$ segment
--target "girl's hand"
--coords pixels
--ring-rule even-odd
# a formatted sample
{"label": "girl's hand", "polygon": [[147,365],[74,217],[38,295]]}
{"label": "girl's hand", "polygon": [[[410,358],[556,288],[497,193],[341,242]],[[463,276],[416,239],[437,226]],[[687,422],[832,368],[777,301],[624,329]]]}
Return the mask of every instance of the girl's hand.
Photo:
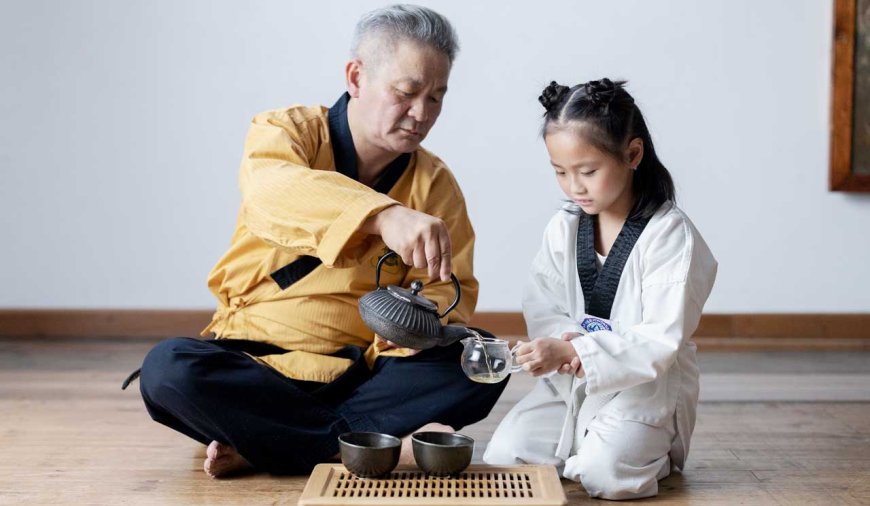
{"label": "girl's hand", "polygon": [[564,341],[571,341],[575,338],[584,335],[578,332],[565,332],[561,335],[561,339]]}
{"label": "girl's hand", "polygon": [[533,376],[537,376],[560,369],[566,364],[571,365],[575,358],[579,367],[579,358],[570,342],[544,337],[525,343],[521,342],[516,352],[517,363]]}
{"label": "girl's hand", "polygon": [[[579,356],[573,358],[570,363],[563,364],[558,371],[559,374],[572,374],[578,377],[582,377],[584,374]],[[580,332],[566,332],[561,335],[561,340],[569,342],[573,340],[573,339],[582,335]]]}
{"label": "girl's hand", "polygon": [[568,374],[577,375],[578,370],[580,370],[581,374],[577,376],[582,376],[582,370],[580,361],[579,357],[574,357],[570,363],[563,364],[557,371],[560,375]]}

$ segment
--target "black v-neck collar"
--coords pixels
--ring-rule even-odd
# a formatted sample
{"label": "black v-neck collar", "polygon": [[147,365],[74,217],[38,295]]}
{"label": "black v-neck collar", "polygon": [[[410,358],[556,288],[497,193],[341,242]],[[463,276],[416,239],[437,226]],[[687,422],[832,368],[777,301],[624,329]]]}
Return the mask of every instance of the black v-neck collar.
{"label": "black v-neck collar", "polygon": [[[347,117],[347,107],[350,97],[346,91],[328,111],[328,124],[336,170],[346,176],[359,181],[357,161],[357,155]],[[411,160],[411,153],[403,153],[385,167],[380,177],[374,184],[373,189],[383,194],[387,194],[406,170]]]}
{"label": "black v-neck collar", "polygon": [[[328,125],[336,170],[346,176],[358,181],[358,172],[356,152],[347,118],[347,105],[349,101],[349,94],[345,93],[328,111]],[[318,268],[323,262],[317,257],[304,255],[270,274],[272,278],[283,291]],[[387,194],[405,171],[409,164],[411,158],[411,154],[402,154],[387,166],[373,188],[380,193]]]}
{"label": "black v-neck collar", "polygon": [[642,232],[650,219],[629,219],[625,222],[600,271],[597,268],[597,260],[595,248],[595,229],[597,219],[591,215],[581,214],[577,232],[576,251],[577,270],[583,291],[586,313],[604,319],[609,319],[621,275],[628,257]]}

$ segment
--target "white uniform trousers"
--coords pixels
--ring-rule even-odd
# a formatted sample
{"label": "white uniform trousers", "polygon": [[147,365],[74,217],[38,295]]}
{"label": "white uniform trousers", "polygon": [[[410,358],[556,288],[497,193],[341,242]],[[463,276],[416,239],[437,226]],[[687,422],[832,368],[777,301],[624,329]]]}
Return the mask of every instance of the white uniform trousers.
{"label": "white uniform trousers", "polygon": [[599,412],[586,427],[578,426],[572,450],[566,461],[556,455],[568,409],[567,403],[540,379],[533,390],[512,408],[496,429],[483,457],[484,462],[492,465],[537,464],[554,465],[564,477],[581,483],[590,496],[614,500],[649,497],[658,494],[658,480],[669,475],[671,466],[668,454],[676,434],[674,417],[663,428],[629,420],[623,420]]}

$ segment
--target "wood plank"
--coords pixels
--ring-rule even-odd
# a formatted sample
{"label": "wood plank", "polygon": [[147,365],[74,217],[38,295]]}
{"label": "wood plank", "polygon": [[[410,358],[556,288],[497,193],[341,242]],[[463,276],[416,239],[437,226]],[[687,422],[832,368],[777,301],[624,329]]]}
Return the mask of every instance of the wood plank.
{"label": "wood plank", "polygon": [[832,400],[843,401],[859,401],[870,402],[870,375],[862,374],[772,374],[766,373],[744,374],[707,373],[701,376],[701,389],[705,401],[733,402],[738,401],[756,402],[761,401],[780,401],[823,402]]}
{"label": "wood plank", "polygon": [[863,338],[859,337],[849,338],[818,337],[812,338],[764,337],[741,337],[737,336],[725,337],[711,337],[697,336],[692,339],[696,342],[699,350],[706,351],[866,351],[870,350],[870,338]]}
{"label": "wood plank", "polygon": [[[870,350],[870,313],[851,314],[704,314],[694,338],[701,350]],[[67,337],[81,339],[151,338],[181,336],[197,336],[211,319],[212,310],[82,310],[1,309],[0,314],[0,337],[43,338]],[[500,336],[525,337],[526,329],[522,314],[518,312],[479,312],[472,318],[471,325],[485,328]]]}

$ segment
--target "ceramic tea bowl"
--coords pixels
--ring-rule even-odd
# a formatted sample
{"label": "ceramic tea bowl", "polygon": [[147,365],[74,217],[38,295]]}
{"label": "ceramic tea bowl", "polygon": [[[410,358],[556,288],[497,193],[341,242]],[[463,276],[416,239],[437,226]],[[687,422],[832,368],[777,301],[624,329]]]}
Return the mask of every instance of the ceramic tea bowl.
{"label": "ceramic tea bowl", "polygon": [[353,474],[362,478],[379,478],[387,475],[398,465],[401,447],[401,439],[390,435],[371,432],[349,432],[339,436],[340,455],[343,465]]}
{"label": "ceramic tea bowl", "polygon": [[417,432],[412,435],[412,444],[414,457],[418,467],[429,475],[438,476],[455,476],[467,468],[471,461],[473,452],[474,440],[467,436],[455,433],[433,432]]}

